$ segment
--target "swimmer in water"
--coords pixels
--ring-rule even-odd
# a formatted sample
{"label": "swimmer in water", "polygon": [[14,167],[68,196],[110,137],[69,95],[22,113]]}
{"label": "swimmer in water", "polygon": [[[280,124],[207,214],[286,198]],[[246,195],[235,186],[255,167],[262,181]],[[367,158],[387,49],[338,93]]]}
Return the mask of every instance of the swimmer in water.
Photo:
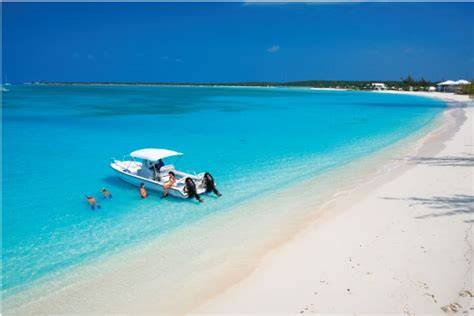
{"label": "swimmer in water", "polygon": [[140,186],[140,195],[142,199],[146,199],[148,196],[148,194],[145,188],[145,187],[144,183],[141,183]]}
{"label": "swimmer in water", "polygon": [[102,194],[104,199],[112,199],[112,196],[111,192],[104,188],[102,188],[101,191]]}
{"label": "swimmer in water", "polygon": [[93,210],[100,209],[101,207],[96,201],[96,199],[92,196],[86,196],[87,202],[88,202],[91,209]]}

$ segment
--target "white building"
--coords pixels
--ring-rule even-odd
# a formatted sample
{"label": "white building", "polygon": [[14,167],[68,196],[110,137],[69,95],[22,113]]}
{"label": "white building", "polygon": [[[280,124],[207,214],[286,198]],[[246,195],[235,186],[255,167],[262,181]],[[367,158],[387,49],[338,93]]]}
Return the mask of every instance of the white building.
{"label": "white building", "polygon": [[387,88],[385,84],[383,83],[371,83],[371,88],[374,90],[387,90]]}
{"label": "white building", "polygon": [[466,85],[471,83],[470,82],[466,80],[460,80],[456,81],[448,80],[447,81],[441,82],[437,84],[437,90],[441,92],[459,92],[459,89],[460,91],[462,85]]}

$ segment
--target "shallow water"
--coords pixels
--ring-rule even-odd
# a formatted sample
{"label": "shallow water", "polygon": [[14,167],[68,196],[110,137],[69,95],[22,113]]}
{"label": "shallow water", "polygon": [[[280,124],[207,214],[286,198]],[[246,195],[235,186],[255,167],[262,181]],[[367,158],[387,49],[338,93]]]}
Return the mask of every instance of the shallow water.
{"label": "shallow water", "polygon": [[[165,235],[216,212],[232,212],[233,208],[249,200],[344,164],[371,153],[415,132],[430,122],[445,106],[442,102],[427,98],[372,93],[280,88],[238,88],[99,86],[12,86],[11,91],[3,95],[3,255],[2,290],[7,295],[20,291],[36,280],[66,268],[83,264],[95,258],[120,251],[125,248],[156,237]],[[156,193],[146,200],[140,199],[136,188],[118,180],[108,166],[111,157],[119,158],[133,150],[146,147],[163,147],[185,152],[184,157],[172,162],[185,171],[209,171],[214,175],[223,194],[223,198],[205,197],[206,203],[199,205],[190,201],[171,198],[162,201]],[[97,198],[102,187],[108,188],[114,195],[112,201],[101,201],[102,209],[94,212],[87,207],[84,194],[94,194]]]}

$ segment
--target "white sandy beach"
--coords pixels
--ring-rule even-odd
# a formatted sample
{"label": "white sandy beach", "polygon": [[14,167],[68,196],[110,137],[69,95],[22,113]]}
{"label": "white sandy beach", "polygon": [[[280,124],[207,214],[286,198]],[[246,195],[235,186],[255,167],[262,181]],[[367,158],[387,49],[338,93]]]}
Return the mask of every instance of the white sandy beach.
{"label": "white sandy beach", "polygon": [[[473,253],[472,227],[474,223],[474,107],[454,107],[444,112],[443,127],[424,138],[424,144],[417,154],[401,157],[400,166],[385,175],[383,180],[361,186],[349,194],[342,196],[326,207],[326,212],[293,239],[265,256],[250,276],[199,307],[194,313],[225,313],[292,314],[300,313],[407,314],[442,314],[447,313],[474,314],[472,265]],[[420,95],[435,96],[451,102],[470,102],[467,96],[433,93],[413,93]]]}

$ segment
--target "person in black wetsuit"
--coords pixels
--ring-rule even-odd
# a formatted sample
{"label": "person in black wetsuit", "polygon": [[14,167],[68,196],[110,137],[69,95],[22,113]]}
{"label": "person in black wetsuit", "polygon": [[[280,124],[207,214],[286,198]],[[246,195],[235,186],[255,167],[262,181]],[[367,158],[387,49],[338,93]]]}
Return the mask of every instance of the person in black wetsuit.
{"label": "person in black wetsuit", "polygon": [[215,186],[215,183],[213,178],[211,174],[210,173],[206,172],[203,177],[204,183],[206,190],[206,192],[212,192],[215,194],[220,197],[222,195],[217,189]]}
{"label": "person in black wetsuit", "polygon": [[158,161],[154,163],[150,162],[149,167],[149,168],[153,173],[153,179],[157,181],[159,181],[161,180],[159,176],[160,172],[160,169],[164,166],[164,162],[160,158]]}
{"label": "person in black wetsuit", "polygon": [[157,173],[159,173],[162,166],[163,168],[164,164],[164,163],[162,159],[159,159],[155,164],[154,166]]}
{"label": "person in black wetsuit", "polygon": [[185,179],[185,184],[184,191],[188,194],[188,198],[193,198],[193,197],[201,203],[203,201],[199,195],[197,193],[196,185],[192,179],[188,177],[188,178]]}

